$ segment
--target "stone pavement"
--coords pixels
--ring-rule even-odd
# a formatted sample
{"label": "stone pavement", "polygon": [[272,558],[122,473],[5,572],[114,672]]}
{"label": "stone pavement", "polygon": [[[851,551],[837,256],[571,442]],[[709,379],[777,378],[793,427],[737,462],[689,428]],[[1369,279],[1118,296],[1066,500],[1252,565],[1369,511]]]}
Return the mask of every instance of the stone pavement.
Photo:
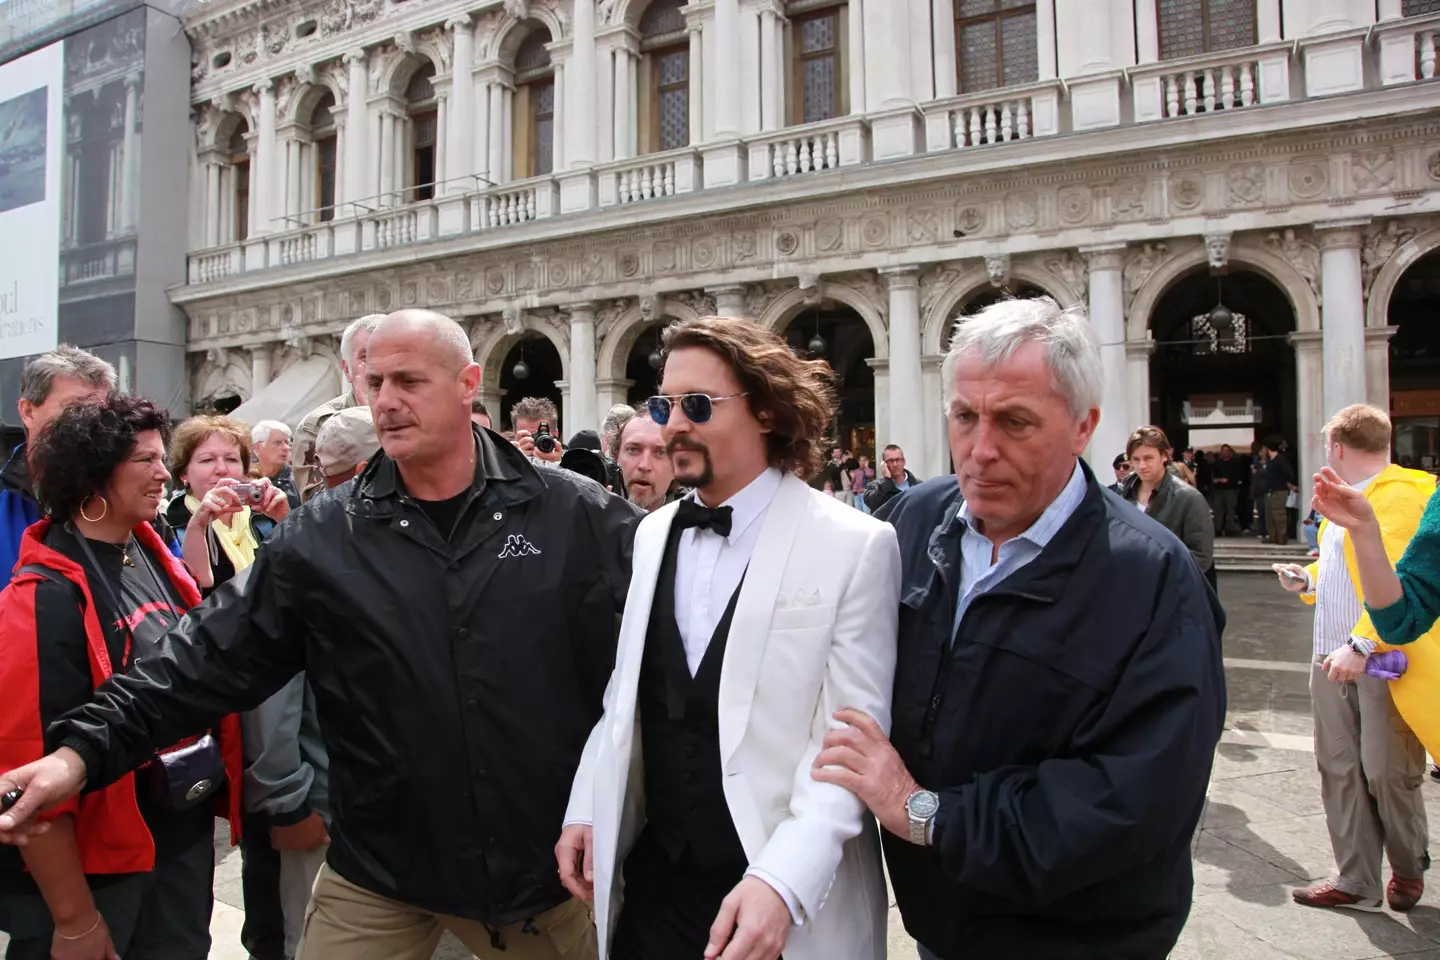
{"label": "stone pavement", "polygon": [[[1225,648],[1230,711],[1226,733],[1217,751],[1209,802],[1195,845],[1195,906],[1172,960],[1365,960],[1384,957],[1440,960],[1440,894],[1432,893],[1410,915],[1311,910],[1290,903],[1290,889],[1329,874],[1332,864],[1313,757],[1307,683],[1311,612],[1279,589],[1270,574],[1221,575],[1221,592],[1229,617]],[[218,844],[213,960],[247,960],[237,941],[242,914],[238,853]],[[916,960],[916,950],[892,908],[889,960]],[[1431,822],[1440,824],[1440,785],[1427,779],[1425,789]],[[445,942],[434,960],[462,960],[469,955],[454,942]]]}

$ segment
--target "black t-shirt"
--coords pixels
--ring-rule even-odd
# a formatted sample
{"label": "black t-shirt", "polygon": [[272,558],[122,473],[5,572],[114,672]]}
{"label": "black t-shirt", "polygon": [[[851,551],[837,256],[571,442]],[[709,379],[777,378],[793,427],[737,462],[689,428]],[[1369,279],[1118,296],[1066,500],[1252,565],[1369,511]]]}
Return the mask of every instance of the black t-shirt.
{"label": "black t-shirt", "polygon": [[[133,538],[124,546],[88,539],[93,564],[72,533],[56,529],[50,544],[82,565],[95,602],[114,673],[124,673],[141,657],[153,656],[162,638],[183,617],[183,603],[160,561]],[[213,815],[207,802],[181,812],[157,807],[150,799],[147,770],[136,771],[135,785],[140,809],[156,843],[157,860],[166,860],[213,831]],[[60,593],[64,600],[37,594],[37,603],[64,604],[50,621],[56,627],[71,619],[70,629],[61,628],[57,640],[64,635],[67,656],[55,660],[58,670],[69,664],[69,677],[55,678],[74,691],[74,707],[89,701],[94,693],[85,643],[83,624],[75,593],[64,585],[45,583],[36,589],[44,594]],[[123,613],[114,606],[118,601]]]}
{"label": "black t-shirt", "polygon": [[450,541],[472,491],[468,489],[454,497],[439,501],[415,500],[416,505],[426,514],[446,541]]}

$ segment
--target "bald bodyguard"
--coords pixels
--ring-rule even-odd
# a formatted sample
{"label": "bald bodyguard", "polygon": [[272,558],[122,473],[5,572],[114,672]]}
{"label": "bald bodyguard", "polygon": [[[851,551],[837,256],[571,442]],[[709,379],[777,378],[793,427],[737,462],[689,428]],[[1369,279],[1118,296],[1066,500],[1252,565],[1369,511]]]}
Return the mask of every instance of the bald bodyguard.
{"label": "bald bodyguard", "polygon": [[591,481],[565,471],[538,471],[516,447],[473,425],[469,413],[482,375],[459,325],[428,311],[401,311],[377,324],[368,344],[365,387],[381,450],[355,479],[313,498],[275,531],[246,573],[223,586],[165,639],[158,654],[100,687],[93,702],[59,721],[56,753],[0,777],[0,792],[23,789],[21,801],[0,820],[0,842],[21,842],[40,829],[34,814],[83,788],[105,786],[154,756],[154,748],[206,728],[223,714],[255,707],[305,668],[330,751],[331,847],[316,884],[298,956],[304,960],[345,960],[358,956],[429,960],[444,929],[485,960],[577,960],[596,952],[589,910],[561,887],[552,853],[586,736],[599,718],[616,648],[616,623],[626,594],[637,509]]}

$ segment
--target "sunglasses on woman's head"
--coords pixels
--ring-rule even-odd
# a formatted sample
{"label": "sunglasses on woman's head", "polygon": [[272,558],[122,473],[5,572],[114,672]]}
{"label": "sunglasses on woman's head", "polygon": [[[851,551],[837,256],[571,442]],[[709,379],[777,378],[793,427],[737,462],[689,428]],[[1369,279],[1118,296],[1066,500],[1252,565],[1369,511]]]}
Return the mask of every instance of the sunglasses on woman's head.
{"label": "sunglasses on woman's head", "polygon": [[726,396],[714,397],[704,394],[694,393],[671,396],[653,396],[646,401],[651,418],[659,425],[666,425],[669,421],[674,403],[678,401],[681,408],[687,418],[694,424],[704,424],[711,419],[713,412],[713,404],[727,400],[745,396],[745,392]]}

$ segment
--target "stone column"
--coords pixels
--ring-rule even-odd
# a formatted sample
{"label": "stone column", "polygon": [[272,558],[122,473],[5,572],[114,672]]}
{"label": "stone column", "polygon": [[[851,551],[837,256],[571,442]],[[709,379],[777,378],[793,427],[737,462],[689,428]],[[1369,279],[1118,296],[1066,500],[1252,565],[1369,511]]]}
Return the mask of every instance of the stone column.
{"label": "stone column", "polygon": [[132,75],[125,78],[124,130],[123,135],[121,181],[121,208],[120,223],[122,232],[132,231],[135,226],[135,197],[137,188],[139,142],[135,127],[138,116],[138,90],[141,80],[139,76]]}
{"label": "stone column", "polygon": [[[1277,42],[1282,39],[1282,22],[1280,6],[1280,0],[1257,0],[1257,30],[1258,42],[1262,44]],[[1383,18],[1383,12],[1388,0],[1379,0]],[[1397,9],[1397,17],[1400,0],[1394,0],[1394,5]]]}
{"label": "stone column", "polygon": [[1137,59],[1139,64],[1144,64],[1158,62],[1160,58],[1159,52],[1157,0],[1136,0],[1135,19]]}
{"label": "stone column", "polygon": [[603,163],[615,160],[615,117],[619,104],[615,92],[615,53],[613,45],[608,45],[599,51],[597,63],[598,75],[597,81],[600,93],[597,103],[598,110],[596,120],[598,141],[597,148],[597,161]]}
{"label": "stone column", "polygon": [[505,112],[505,86],[498,80],[490,83],[489,114],[489,178],[498,183],[505,183],[505,151],[510,140],[504,128]]}
{"label": "stone column", "polygon": [[1038,80],[1055,79],[1058,75],[1058,68],[1055,23],[1055,0],[1036,0],[1037,28],[1037,40]]}
{"label": "stone column", "polygon": [[1382,327],[1367,327],[1365,331],[1366,385],[1367,402],[1388,412],[1391,408],[1389,381],[1389,342],[1398,331],[1398,326],[1387,325]]}
{"label": "stone column", "polygon": [[1147,331],[1146,338],[1141,340],[1127,341],[1125,345],[1127,368],[1127,381],[1129,420],[1135,426],[1151,423],[1150,400],[1149,369],[1150,360],[1155,348],[1155,343]]}
{"label": "stone column", "polygon": [[1103,374],[1100,421],[1092,440],[1090,461],[1098,476],[1104,476],[1104,469],[1118,452],[1122,452],[1129,435],[1139,424],[1129,422],[1132,412],[1128,403],[1122,274],[1124,244],[1112,244],[1079,249],[1089,264],[1089,316],[1100,351]]}
{"label": "stone column", "polygon": [[432,192],[436,200],[444,196],[450,178],[449,149],[448,145],[451,139],[450,97],[453,91],[453,87],[447,90],[443,89],[436,89],[437,114],[436,119],[436,145],[433,176],[436,185]]}
{"label": "stone column", "polygon": [[258,132],[256,154],[252,163],[251,204],[254,213],[252,235],[264,235],[274,230],[275,207],[282,194],[276,173],[278,163],[276,133],[276,96],[274,82],[267,79],[255,85],[253,89],[259,97]]}
{"label": "stone column", "polygon": [[[921,478],[928,478],[948,473],[949,448],[948,443],[948,420],[946,415],[944,398],[947,385],[943,381],[943,354],[922,356],[922,368],[923,372],[921,421],[924,429],[924,440],[928,455],[923,463],[918,462],[910,468]],[[877,459],[881,450],[877,449]]]}
{"label": "stone column", "polygon": [[931,10],[931,29],[933,49],[933,80],[935,99],[944,99],[956,96],[958,79],[955,58],[955,23],[952,3],[933,3]]}
{"label": "stone column", "polygon": [[450,19],[446,25],[453,33],[453,49],[450,111],[446,132],[446,176],[453,181],[446,185],[445,193],[452,195],[464,194],[473,190],[473,182],[467,179],[475,170],[472,152],[474,132],[470,127],[474,120],[473,81],[474,54],[472,21],[468,15]]}
{"label": "stone column", "polygon": [[570,137],[566,134],[574,132],[568,130],[570,106],[567,102],[567,74],[568,58],[561,58],[553,61],[554,105],[552,136],[552,172],[557,175],[564,173],[567,168],[567,144]]}
{"label": "stone column", "polygon": [[595,0],[573,0],[573,48],[570,81],[567,85],[569,125],[565,137],[570,168],[581,168],[593,165],[596,160],[596,111],[597,53],[595,33]]}
{"label": "stone column", "polygon": [[925,441],[919,291],[919,268],[912,265],[880,269],[889,291],[889,436],[878,440],[880,447],[892,442],[900,446],[908,459],[925,465],[929,460]]}
{"label": "stone column", "polygon": [[299,225],[297,219],[303,208],[301,200],[301,175],[302,143],[293,136],[285,141],[285,167],[287,176],[284,214],[287,219],[283,220],[279,226],[279,230],[289,230]]}
{"label": "stone column", "polygon": [[612,378],[598,379],[596,383],[597,401],[596,407],[597,417],[607,413],[612,406],[628,403],[629,389],[634,384],[634,380]]}
{"label": "stone column", "polygon": [[729,285],[713,288],[706,288],[706,292],[716,298],[716,315],[723,317],[746,317],[745,296],[745,289],[743,285]]}
{"label": "stone column", "polygon": [[1299,459],[1296,468],[1302,504],[1313,494],[1312,476],[1325,461],[1322,431],[1326,418],[1323,401],[1324,363],[1323,335],[1319,330],[1288,333],[1287,340],[1295,347],[1296,357],[1298,416],[1298,449]]}
{"label": "stone column", "polygon": [[[715,0],[716,65],[740,65],[741,16],[738,0]],[[715,135],[717,139],[728,139],[738,137],[741,131],[740,84],[724,80],[725,70],[712,70],[708,73],[717,81],[715,85]]]}
{"label": "stone column", "polygon": [[778,24],[775,10],[767,6],[761,11],[760,37],[760,74],[763,80],[760,129],[767,132],[777,130],[783,125],[782,110],[783,85],[778,74],[778,51],[777,30]]}
{"label": "stone column", "polygon": [[487,82],[481,84],[476,91],[476,107],[473,126],[473,154],[475,171],[480,179],[475,184],[480,189],[484,189],[487,185],[486,181],[493,179],[490,158],[490,135],[491,85]]}
{"label": "stone column", "polygon": [[740,33],[740,59],[736,61],[739,75],[737,81],[741,97],[740,126],[743,134],[754,134],[761,130],[761,74],[763,69],[762,44],[759,11],[748,7],[741,10]]}
{"label": "stone column", "polygon": [[223,218],[221,198],[221,164],[214,159],[206,161],[206,189],[204,207],[205,215],[206,243],[207,247],[215,247],[221,243],[221,229]]}
{"label": "stone column", "polygon": [[[704,112],[705,66],[703,51],[703,29],[698,25],[691,25],[689,29],[689,125],[690,133],[689,142],[693,146],[702,142],[704,138]],[[617,104],[621,102],[617,93]],[[617,50],[617,67],[619,55]],[[617,86],[619,74],[617,69]]]}
{"label": "stone column", "polygon": [[[880,451],[886,443],[890,442],[890,415],[889,411],[890,397],[889,362],[888,358],[868,358],[865,362],[873,370],[876,440],[876,456],[872,462],[878,476],[882,470],[878,465],[880,461]],[[917,476],[921,476],[920,471],[912,467]]]}
{"label": "stone column", "polygon": [[577,431],[587,429],[598,430],[600,424],[597,412],[596,375],[595,306],[592,301],[565,305],[560,309],[569,314],[570,330],[570,420],[565,426],[566,436],[572,436]]}
{"label": "stone column", "polygon": [[862,115],[867,111],[865,33],[865,4],[876,0],[850,0],[848,12],[849,71],[850,115]]}
{"label": "stone column", "polygon": [[395,147],[396,119],[387,107],[382,108],[379,117],[379,185],[378,189],[380,206],[389,206],[394,203],[395,175],[394,164],[396,153]]}
{"label": "stone column", "polygon": [[1316,224],[1321,250],[1321,288],[1323,296],[1322,320],[1324,373],[1323,390],[1323,414],[1328,417],[1347,405],[1366,401],[1364,303],[1361,261],[1362,227],[1369,222],[1367,218]]}
{"label": "stone column", "polygon": [[252,397],[256,395],[271,382],[271,356],[269,344],[255,345],[250,348],[252,367]]}
{"label": "stone column", "polygon": [[343,58],[348,69],[346,138],[345,149],[342,155],[345,181],[344,195],[352,205],[352,216],[361,213],[360,207],[353,206],[356,202],[365,200],[373,192],[366,187],[367,155],[370,149],[366,135],[368,128],[366,112],[367,79],[366,72],[367,59],[363,48],[346,53]]}
{"label": "stone column", "polygon": [[616,160],[626,160],[635,156],[636,147],[631,118],[635,111],[635,93],[631,86],[631,64],[632,54],[627,45],[622,43],[614,51],[615,62],[614,69],[615,85],[613,123],[614,156]]}

